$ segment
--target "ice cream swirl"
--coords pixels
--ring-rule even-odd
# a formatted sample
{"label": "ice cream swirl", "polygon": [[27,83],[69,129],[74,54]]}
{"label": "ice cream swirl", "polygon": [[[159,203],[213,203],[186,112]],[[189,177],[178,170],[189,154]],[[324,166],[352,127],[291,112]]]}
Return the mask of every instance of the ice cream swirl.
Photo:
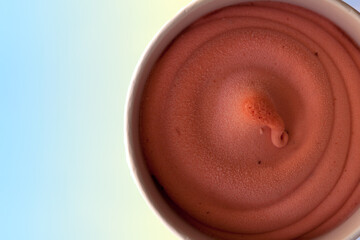
{"label": "ice cream swirl", "polygon": [[[148,79],[143,95],[140,118],[140,136],[144,155],[150,170],[171,200],[178,206],[185,218],[201,230],[219,239],[276,239],[311,238],[329,230],[340,223],[352,213],[360,200],[360,147],[360,53],[358,47],[336,26],[324,18],[310,11],[291,5],[272,2],[258,2],[227,7],[203,17],[184,30],[170,45],[156,63]],[[272,117],[264,120],[268,112]]]}

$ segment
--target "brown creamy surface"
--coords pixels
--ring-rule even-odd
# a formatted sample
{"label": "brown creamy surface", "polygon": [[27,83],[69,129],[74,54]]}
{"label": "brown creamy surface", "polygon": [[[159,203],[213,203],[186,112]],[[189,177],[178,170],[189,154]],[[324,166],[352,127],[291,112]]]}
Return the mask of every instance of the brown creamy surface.
{"label": "brown creamy surface", "polygon": [[142,99],[140,117],[140,136],[143,153],[149,168],[169,197],[182,211],[187,219],[200,230],[219,239],[277,239],[310,238],[328,231],[342,222],[354,211],[360,200],[360,189],[358,185],[360,178],[360,53],[358,48],[331,22],[310,11],[291,5],[272,2],[259,2],[228,7],[208,15],[195,22],[178,36],[155,64],[147,82]]}

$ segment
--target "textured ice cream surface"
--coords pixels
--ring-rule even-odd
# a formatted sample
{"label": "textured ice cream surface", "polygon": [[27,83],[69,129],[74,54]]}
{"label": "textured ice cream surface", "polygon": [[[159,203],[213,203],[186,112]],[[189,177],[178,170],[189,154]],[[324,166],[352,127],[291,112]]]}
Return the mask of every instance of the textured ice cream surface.
{"label": "textured ice cream surface", "polygon": [[292,5],[273,2],[258,2],[223,8],[199,19],[182,32],[163,53],[154,66],[149,77],[143,94],[140,115],[140,137],[144,157],[150,170],[167,195],[189,222],[205,233],[220,239],[276,239],[311,238],[328,231],[342,222],[354,211],[360,200],[360,190],[358,186],[360,178],[360,114],[360,52],[357,46],[340,30],[328,20],[310,11]]}

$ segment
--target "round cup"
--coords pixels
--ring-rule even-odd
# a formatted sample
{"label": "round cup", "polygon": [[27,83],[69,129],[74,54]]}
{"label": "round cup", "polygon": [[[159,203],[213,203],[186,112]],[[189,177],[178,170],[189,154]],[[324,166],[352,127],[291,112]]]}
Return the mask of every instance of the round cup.
{"label": "round cup", "polygon": [[[158,58],[171,41],[189,25],[197,19],[220,8],[245,2],[265,1],[263,0],[195,0],[184,8],[179,11],[177,15],[164,26],[159,31],[147,47],[139,61],[133,75],[127,97],[125,112],[125,145],[127,153],[127,158],[131,173],[142,195],[148,204],[166,225],[181,239],[204,240],[213,239],[195,228],[178,215],[170,202],[157,186],[156,182],[152,178],[142,154],[139,138],[139,112],[141,97],[148,75]],[[300,6],[313,11],[329,19],[343,30],[356,44],[360,45],[360,31],[354,31],[354,29],[358,29],[360,25],[360,13],[345,3],[339,0],[275,0]],[[355,239],[360,236],[360,207],[352,216],[340,225],[331,231],[315,239],[349,239]]]}

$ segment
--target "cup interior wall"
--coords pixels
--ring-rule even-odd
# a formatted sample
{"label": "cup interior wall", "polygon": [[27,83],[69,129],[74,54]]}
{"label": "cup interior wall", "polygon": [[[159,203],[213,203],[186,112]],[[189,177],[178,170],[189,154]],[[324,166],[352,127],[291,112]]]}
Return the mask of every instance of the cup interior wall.
{"label": "cup interior wall", "polygon": [[[125,142],[127,153],[127,158],[131,173],[142,195],[152,209],[169,228],[178,236],[183,239],[210,240],[210,238],[196,229],[185,221],[177,212],[156,183],[147,168],[145,160],[142,154],[139,138],[139,112],[142,93],[149,73],[158,58],[171,41],[190,24],[200,17],[218,9],[228,6],[238,4],[244,2],[249,2],[249,0],[199,0],[191,3],[183,9],[158,32],[144,52],[134,72],[128,93],[126,106],[125,119]],[[360,17],[359,13],[341,1],[335,0],[276,0],[278,1],[298,5],[323,15],[337,25],[360,46],[360,31],[354,31],[360,27]],[[333,230],[317,239],[356,239],[360,234],[360,209],[358,209],[349,219]]]}

